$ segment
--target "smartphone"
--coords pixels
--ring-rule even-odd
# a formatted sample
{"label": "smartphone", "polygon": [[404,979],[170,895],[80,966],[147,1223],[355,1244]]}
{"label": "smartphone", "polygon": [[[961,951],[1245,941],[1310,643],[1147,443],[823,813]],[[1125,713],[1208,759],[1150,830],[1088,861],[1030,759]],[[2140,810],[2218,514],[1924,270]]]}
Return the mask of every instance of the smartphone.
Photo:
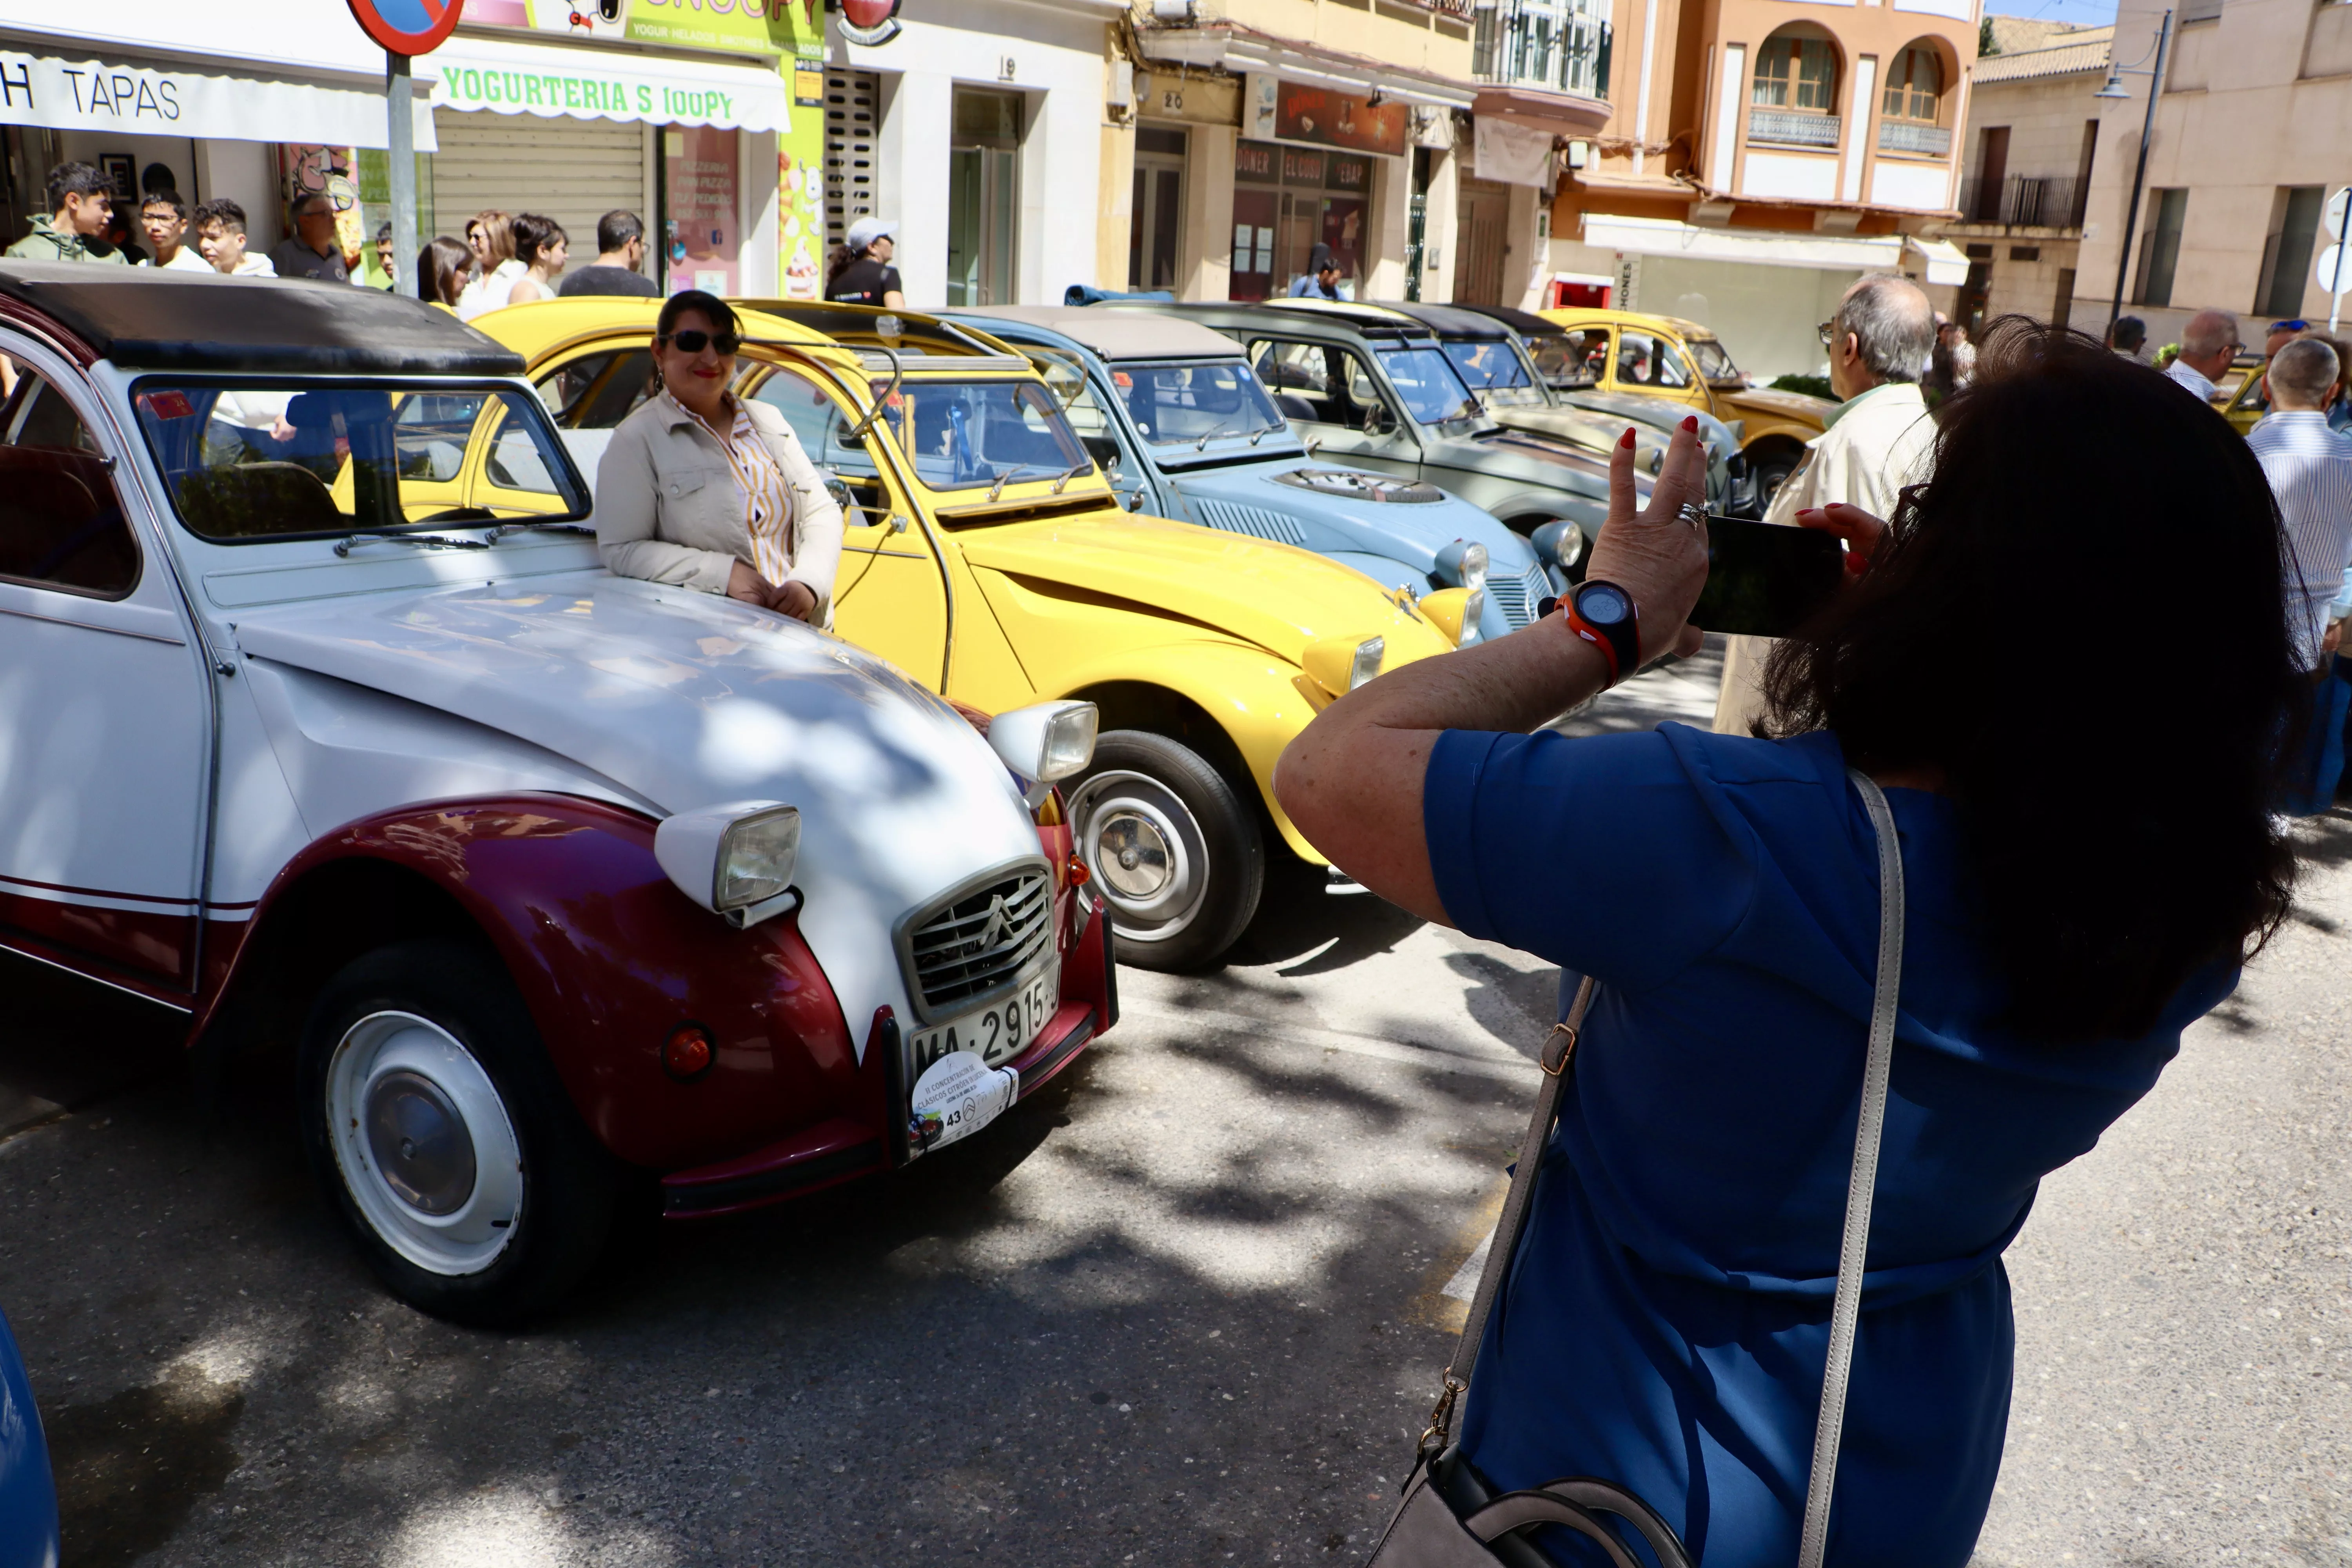
{"label": "smartphone", "polygon": [[1710,566],[1706,583],[1689,618],[1690,623],[1712,633],[1785,637],[1801,626],[1837,589],[1844,577],[1843,547],[1838,537],[1815,530],[1710,515],[1707,520]]}

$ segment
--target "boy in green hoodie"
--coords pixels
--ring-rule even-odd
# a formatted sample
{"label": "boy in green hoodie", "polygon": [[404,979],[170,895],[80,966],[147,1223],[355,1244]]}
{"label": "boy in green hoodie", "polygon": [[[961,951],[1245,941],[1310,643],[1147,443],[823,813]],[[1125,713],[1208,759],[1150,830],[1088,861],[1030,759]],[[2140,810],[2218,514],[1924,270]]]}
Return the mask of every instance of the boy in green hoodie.
{"label": "boy in green hoodie", "polygon": [[85,163],[68,162],[56,166],[47,176],[47,194],[49,213],[33,217],[30,233],[7,249],[6,256],[24,259],[124,263],[124,256],[101,239],[111,220],[112,184],[100,170]]}

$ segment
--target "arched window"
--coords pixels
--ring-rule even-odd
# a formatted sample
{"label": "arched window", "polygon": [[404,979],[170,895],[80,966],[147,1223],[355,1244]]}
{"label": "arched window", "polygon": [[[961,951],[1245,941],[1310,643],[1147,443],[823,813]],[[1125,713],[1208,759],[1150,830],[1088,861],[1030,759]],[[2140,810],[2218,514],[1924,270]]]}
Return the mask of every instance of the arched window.
{"label": "arched window", "polygon": [[1891,68],[1883,99],[1882,114],[1886,120],[1901,120],[1932,124],[1937,122],[1944,79],[1939,55],[1931,44],[1912,44],[1902,50]]}
{"label": "arched window", "polygon": [[1825,31],[1806,23],[1785,27],[1768,37],[1759,53],[1750,101],[1759,107],[1826,114],[1837,111],[1837,51]]}

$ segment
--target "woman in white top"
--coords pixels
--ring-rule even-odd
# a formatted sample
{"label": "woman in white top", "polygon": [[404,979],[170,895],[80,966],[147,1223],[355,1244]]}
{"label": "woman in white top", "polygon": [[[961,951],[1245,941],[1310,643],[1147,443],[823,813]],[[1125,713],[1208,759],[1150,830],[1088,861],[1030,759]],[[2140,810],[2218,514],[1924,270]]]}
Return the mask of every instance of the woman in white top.
{"label": "woman in white top", "polygon": [[474,277],[460,298],[457,311],[462,321],[507,305],[513,284],[527,269],[516,258],[512,215],[494,209],[479,212],[467,225],[465,238],[478,258]]}
{"label": "woman in white top", "polygon": [[554,279],[562,273],[568,258],[568,235],[552,218],[528,213],[517,216],[512,224],[516,258],[525,268],[523,274],[513,281],[506,303],[516,305],[555,297]]}

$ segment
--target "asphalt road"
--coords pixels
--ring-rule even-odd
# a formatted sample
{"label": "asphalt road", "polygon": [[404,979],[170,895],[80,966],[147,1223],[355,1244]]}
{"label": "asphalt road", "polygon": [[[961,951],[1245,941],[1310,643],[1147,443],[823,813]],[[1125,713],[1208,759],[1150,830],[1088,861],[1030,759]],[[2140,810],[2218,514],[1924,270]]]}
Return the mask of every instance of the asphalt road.
{"label": "asphalt road", "polygon": [[[765,1215],[671,1232],[608,1267],[566,1317],[523,1334],[457,1330],[401,1308],[375,1288],[310,1188],[282,1098],[263,1082],[233,1081],[208,1110],[132,1005],[92,1000],[8,962],[1,1047],[0,1292],[26,1354],[58,1460],[70,1564],[676,1565],[966,1561],[1033,1564],[1354,1563],[1387,1511],[1458,1316],[1461,1268],[1490,1226],[1557,984],[1547,965],[1415,921],[1365,895],[1339,895],[1269,921],[1245,963],[1195,979],[1124,973],[1124,1021],[1051,1090],[906,1174]],[[2008,1463],[1979,1557],[1983,1565],[2352,1564],[2352,1353],[2344,925],[2352,925],[2352,817],[2316,824],[2305,906],[2230,1005],[2193,1032],[2180,1063],[2093,1154],[2053,1178],[2010,1261],[2019,1305],[2019,1372]],[[1714,676],[1706,658],[1646,677],[1568,723],[1580,730],[1706,717]]]}

